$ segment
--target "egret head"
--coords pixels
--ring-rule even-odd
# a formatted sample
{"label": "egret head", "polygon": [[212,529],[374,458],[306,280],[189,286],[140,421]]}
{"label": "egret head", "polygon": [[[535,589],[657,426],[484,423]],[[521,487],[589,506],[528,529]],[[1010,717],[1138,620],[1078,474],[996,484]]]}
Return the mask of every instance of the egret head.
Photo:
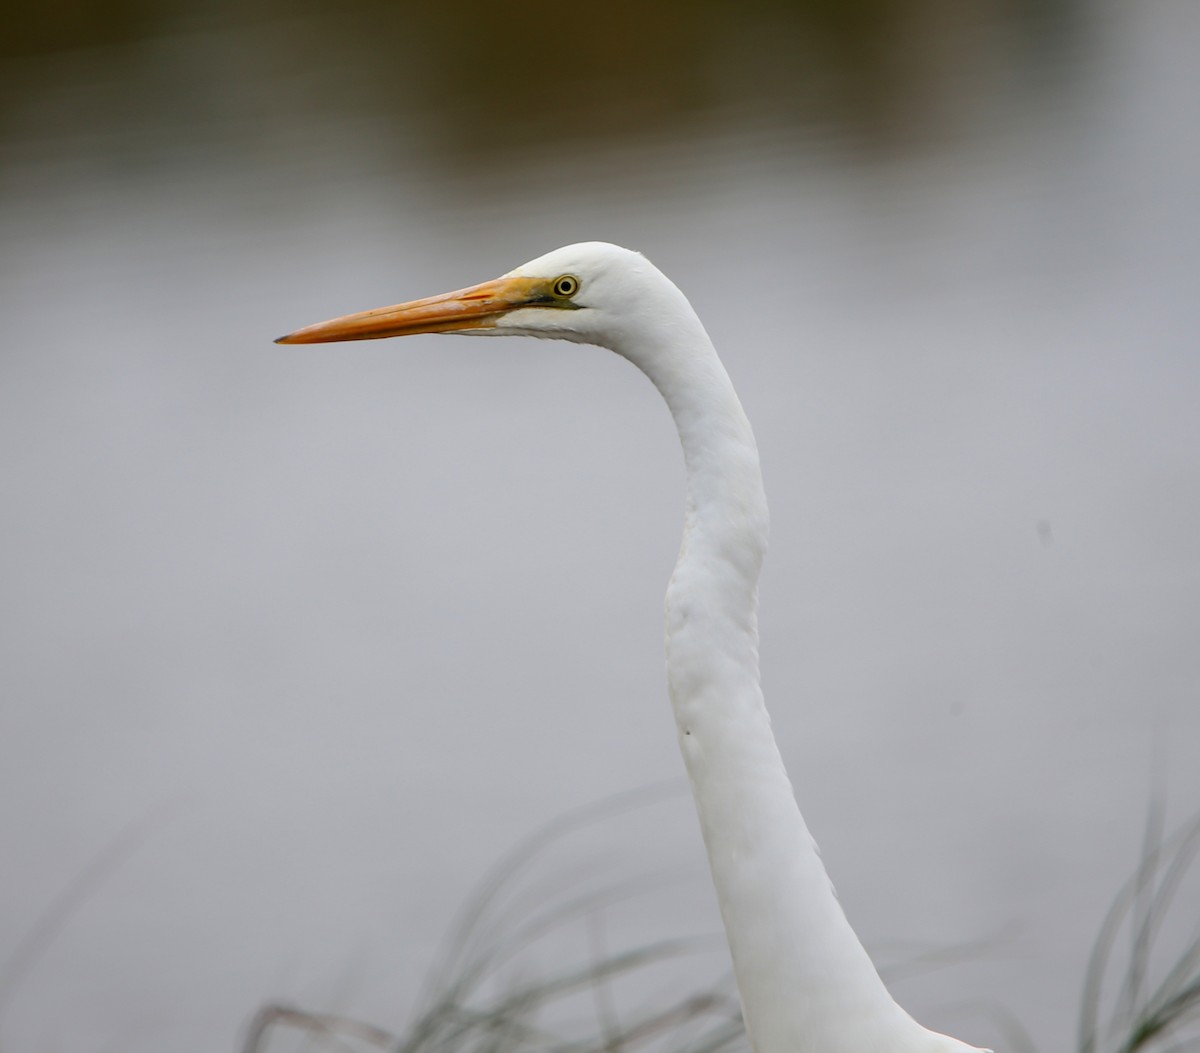
{"label": "egret head", "polygon": [[587,242],[560,248],[527,263],[501,277],[462,290],[341,317],[306,327],[278,339],[279,343],[319,343],[440,332],[480,335],[522,335],[556,338],[616,347],[632,321],[671,314],[683,297],[666,277],[639,253],[607,243]]}

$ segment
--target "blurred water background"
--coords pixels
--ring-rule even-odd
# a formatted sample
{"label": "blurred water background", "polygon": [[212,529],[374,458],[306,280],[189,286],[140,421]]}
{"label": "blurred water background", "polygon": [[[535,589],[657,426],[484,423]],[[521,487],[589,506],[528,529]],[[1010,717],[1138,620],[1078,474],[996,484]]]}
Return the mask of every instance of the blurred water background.
{"label": "blurred water background", "polygon": [[[1107,903],[1136,860],[1148,801],[1159,790],[1179,818],[1200,806],[1200,355],[1198,351],[1200,8],[1191,3],[986,0],[510,5],[65,0],[9,13],[0,48],[0,604],[0,963],[58,895],[125,836],[131,846],[0,995],[4,1049],[230,1050],[259,1002],[279,998],[399,1025],[449,920],[491,859],[562,809],[681,774],[662,677],[660,602],[681,526],[681,466],[669,419],[650,386],[615,355],[565,344],[427,337],[397,344],[281,349],[270,339],[303,323],[484,280],[562,243],[602,238],[642,249],[688,292],[723,354],[760,437],[774,518],[761,612],[766,693],[798,794],[853,923],[879,954],[983,943],[969,960],[900,981],[896,994],[925,1022],[1007,1049],[994,1006],[1018,1017],[1045,1051],[1071,1046],[1083,964]],[[613,912],[611,941],[718,928],[690,803],[679,798],[580,834],[543,873],[572,884],[682,868],[682,884]]]}

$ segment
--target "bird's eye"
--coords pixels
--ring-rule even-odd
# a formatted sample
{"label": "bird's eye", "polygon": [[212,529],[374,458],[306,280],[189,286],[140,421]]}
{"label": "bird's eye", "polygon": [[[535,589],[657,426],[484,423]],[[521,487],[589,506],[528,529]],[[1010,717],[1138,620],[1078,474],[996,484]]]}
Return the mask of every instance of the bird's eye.
{"label": "bird's eye", "polygon": [[569,275],[564,275],[557,278],[553,283],[552,288],[555,295],[564,298],[568,298],[574,295],[579,291],[580,283],[576,277]]}

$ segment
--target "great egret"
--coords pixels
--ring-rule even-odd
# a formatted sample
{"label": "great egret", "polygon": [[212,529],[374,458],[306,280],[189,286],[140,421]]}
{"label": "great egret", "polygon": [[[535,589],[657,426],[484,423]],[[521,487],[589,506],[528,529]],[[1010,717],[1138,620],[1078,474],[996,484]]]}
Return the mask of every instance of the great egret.
{"label": "great egret", "polygon": [[762,695],[758,667],[757,584],[768,537],[768,515],[755,439],[738,397],[698,317],[680,290],[641,254],[610,244],[589,242],[557,249],[494,280],[463,290],[338,318],[299,330],[277,341],[292,344],[368,339],[433,332],[549,337],[608,347],[640,368],[663,395],[677,426],[686,464],[687,500],[681,552],[668,586],[665,605],[667,669],[669,692],[734,966],[747,1030],[755,1053],[967,1053],[975,1047],[922,1027],[893,1000],[845,916],[800,811],[773,735]]}

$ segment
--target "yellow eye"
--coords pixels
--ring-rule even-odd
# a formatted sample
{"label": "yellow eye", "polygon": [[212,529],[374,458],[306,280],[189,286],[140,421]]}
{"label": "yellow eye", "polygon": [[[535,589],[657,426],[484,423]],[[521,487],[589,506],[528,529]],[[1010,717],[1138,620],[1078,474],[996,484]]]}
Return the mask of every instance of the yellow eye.
{"label": "yellow eye", "polygon": [[552,289],[555,295],[562,298],[569,298],[578,292],[580,285],[579,280],[573,276],[569,275],[564,275],[557,278],[552,285]]}

